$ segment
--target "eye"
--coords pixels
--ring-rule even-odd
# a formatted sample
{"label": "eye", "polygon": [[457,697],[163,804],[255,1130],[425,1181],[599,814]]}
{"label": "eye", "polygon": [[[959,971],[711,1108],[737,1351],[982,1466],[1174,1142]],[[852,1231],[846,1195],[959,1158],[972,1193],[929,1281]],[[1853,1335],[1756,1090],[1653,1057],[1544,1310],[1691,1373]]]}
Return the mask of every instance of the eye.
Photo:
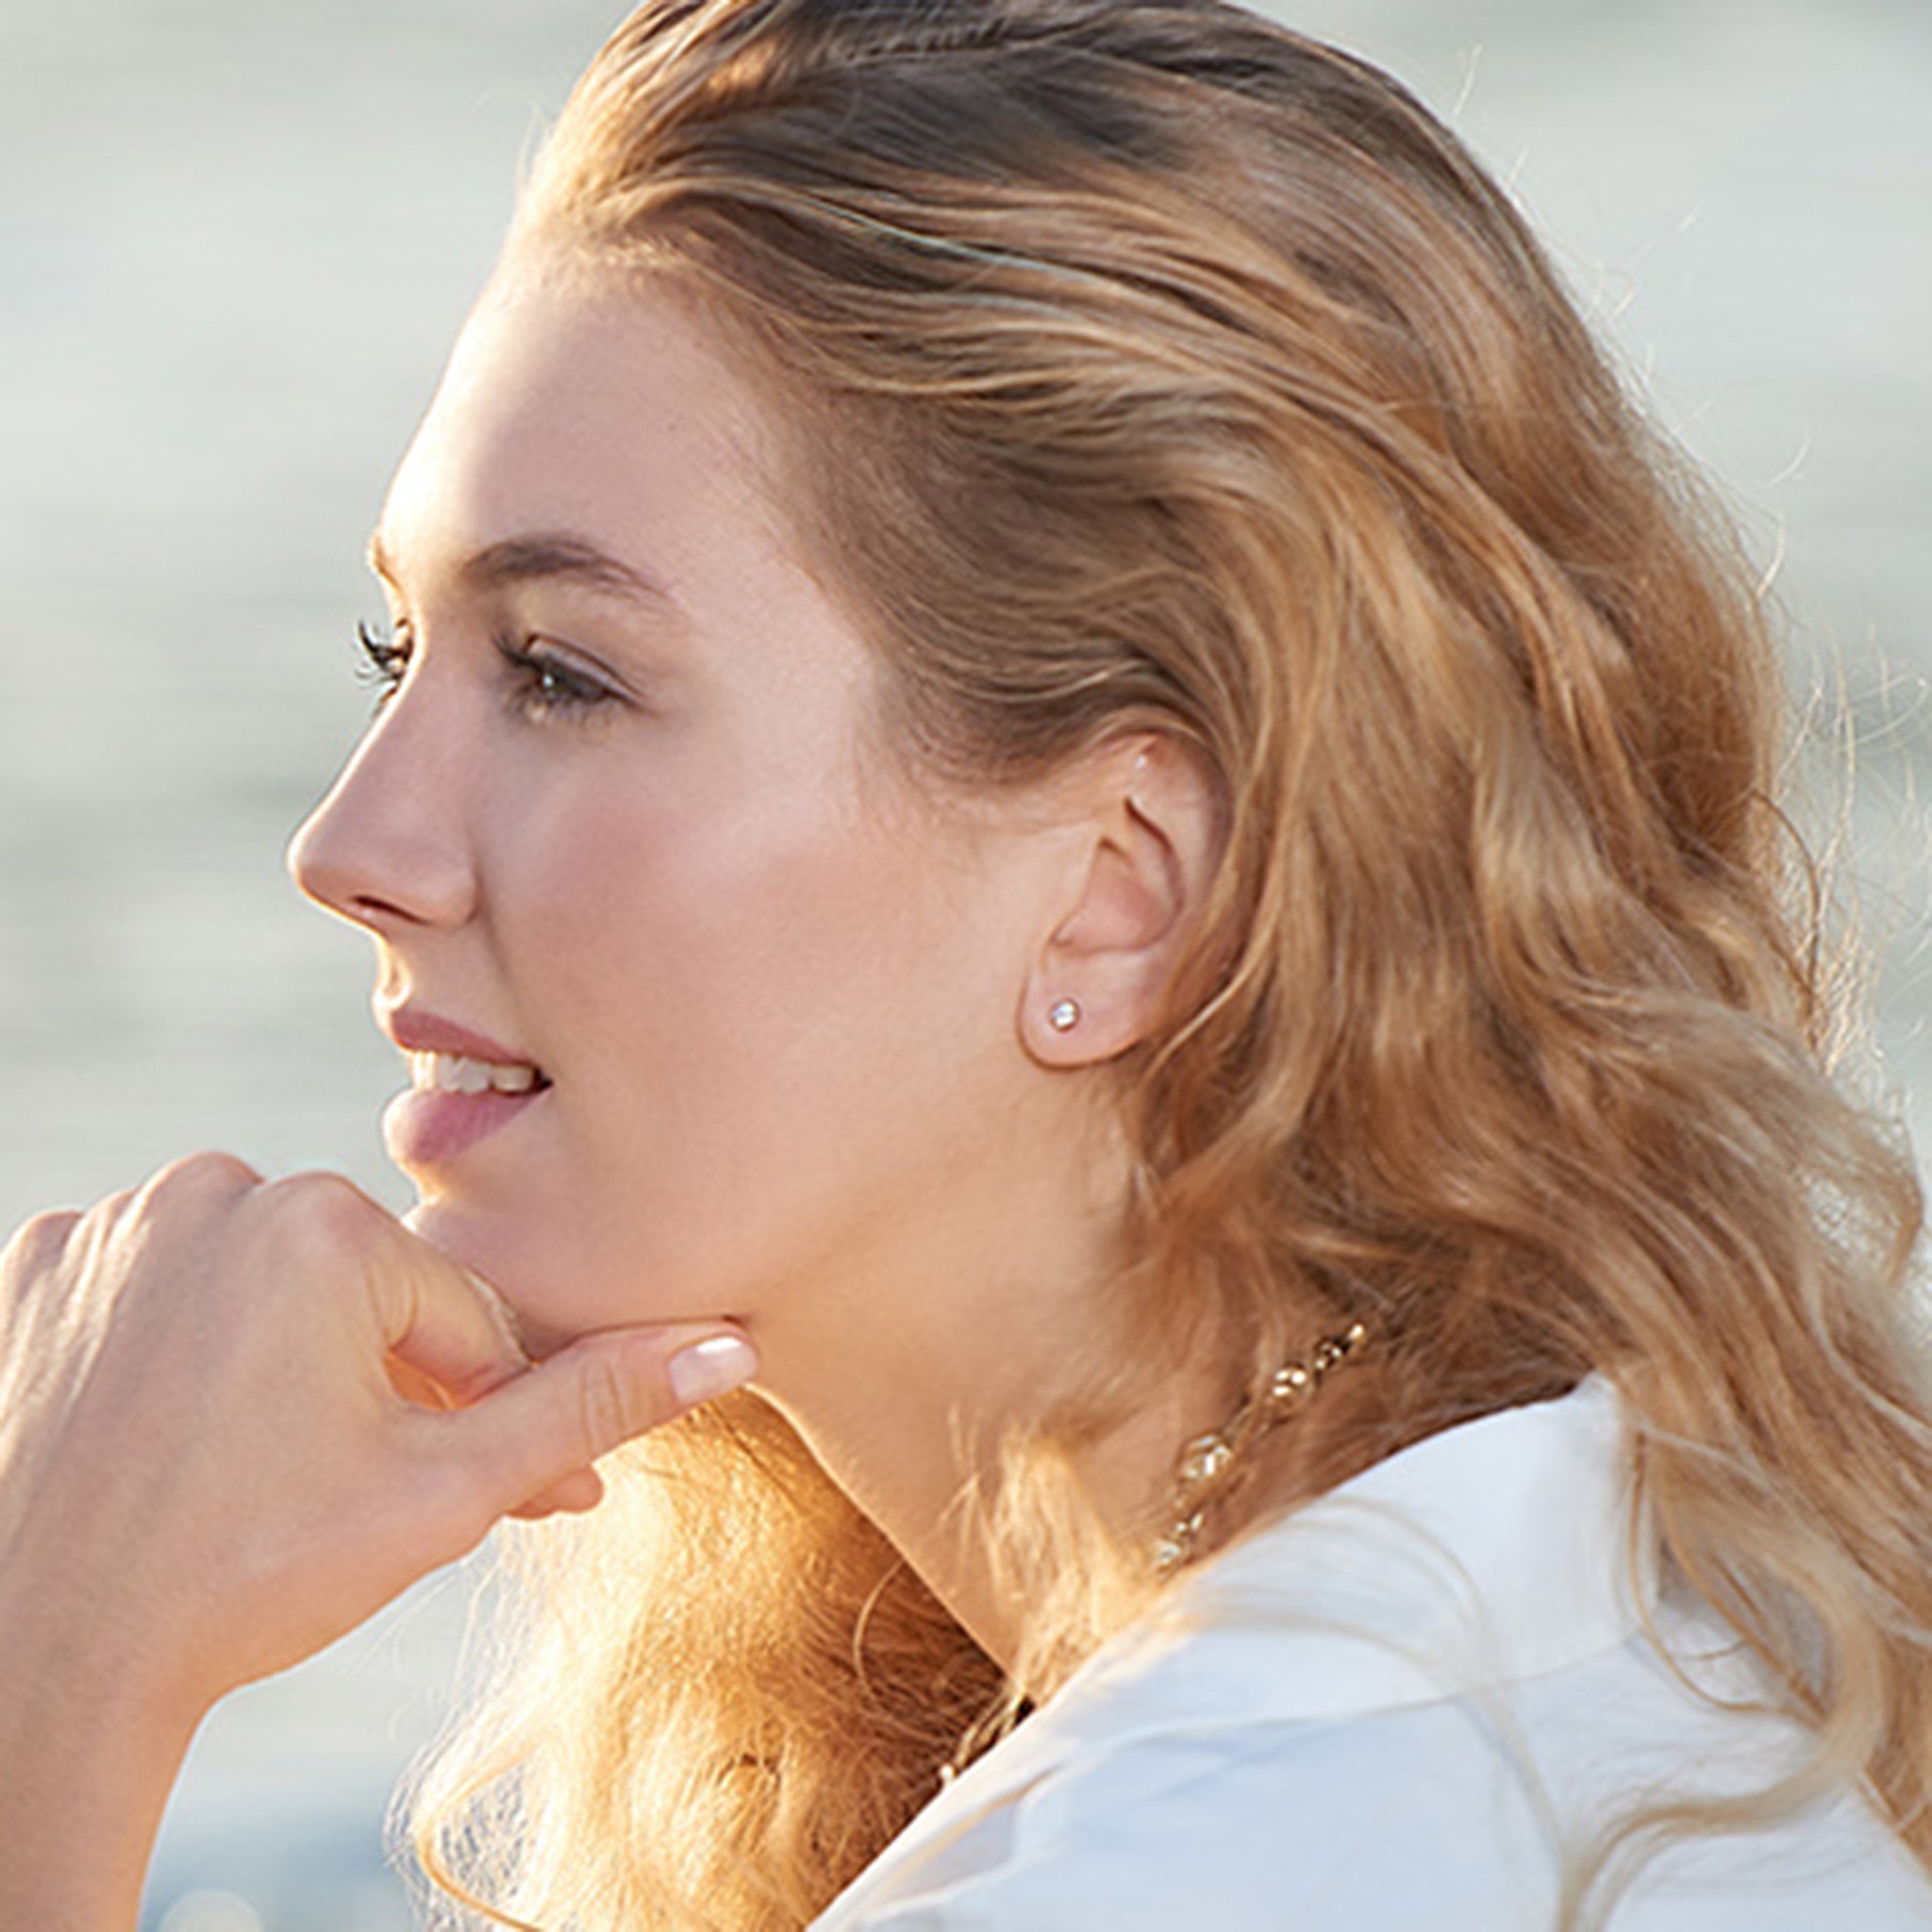
{"label": "eye", "polygon": [[359,677],[375,689],[375,703],[378,708],[391,696],[404,677],[411,654],[408,641],[400,637],[385,635],[366,623],[358,622],[357,635],[362,657],[358,669]]}
{"label": "eye", "polygon": [[511,702],[527,716],[547,717],[572,713],[582,714],[619,701],[619,694],[606,684],[545,648],[501,636],[495,641],[499,655],[510,674]]}

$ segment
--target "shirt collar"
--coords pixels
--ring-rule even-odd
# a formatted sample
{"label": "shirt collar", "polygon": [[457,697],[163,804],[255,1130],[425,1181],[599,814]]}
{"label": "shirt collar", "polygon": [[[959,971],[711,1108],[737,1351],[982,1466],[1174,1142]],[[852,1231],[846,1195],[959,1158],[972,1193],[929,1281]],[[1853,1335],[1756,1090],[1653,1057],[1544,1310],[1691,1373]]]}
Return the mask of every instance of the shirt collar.
{"label": "shirt collar", "polygon": [[1164,1734],[1281,1721],[1324,1720],[1436,1702],[1567,1668],[1623,1644],[1655,1610],[1655,1581],[1633,1571],[1629,1478],[1623,1413],[1610,1385],[1594,1375],[1561,1399],[1499,1411],[1428,1438],[1196,1566],[1168,1590],[1153,1610],[1100,1647],[1041,1710],[944,1789],[889,1849],[881,1866],[938,1845],[1078,1753]]}

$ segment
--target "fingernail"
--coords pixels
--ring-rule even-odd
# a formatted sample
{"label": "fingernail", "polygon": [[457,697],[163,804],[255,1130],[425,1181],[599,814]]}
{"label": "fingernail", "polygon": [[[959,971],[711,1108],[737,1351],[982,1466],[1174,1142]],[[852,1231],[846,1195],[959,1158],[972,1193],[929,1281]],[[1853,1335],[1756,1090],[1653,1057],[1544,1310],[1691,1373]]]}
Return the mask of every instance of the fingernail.
{"label": "fingernail", "polygon": [[524,1341],[518,1318],[510,1304],[493,1285],[473,1272],[464,1270],[467,1279],[481,1300],[501,1340],[518,1363],[528,1368],[532,1359]]}
{"label": "fingernail", "polygon": [[671,1358],[668,1371],[672,1388],[679,1402],[688,1407],[708,1401],[746,1382],[758,1372],[757,1355],[747,1341],[733,1335],[717,1335],[691,1344]]}

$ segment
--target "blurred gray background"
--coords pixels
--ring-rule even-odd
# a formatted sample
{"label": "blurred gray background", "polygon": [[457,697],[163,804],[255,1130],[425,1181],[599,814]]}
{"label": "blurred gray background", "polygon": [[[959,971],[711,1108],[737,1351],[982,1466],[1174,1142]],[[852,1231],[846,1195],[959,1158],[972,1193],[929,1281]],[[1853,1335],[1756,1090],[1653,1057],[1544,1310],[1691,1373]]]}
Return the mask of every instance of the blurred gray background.
{"label": "blurred gray background", "polygon": [[[352,935],[302,907],[281,874],[281,843],[351,743],[368,704],[353,675],[352,625],[380,609],[358,559],[385,483],[500,234],[517,158],[622,8],[594,0],[356,0],[304,8],[203,0],[0,0],[0,1227],[44,1205],[80,1205],[193,1146],[227,1145],[268,1169],[332,1164],[400,1207],[375,1129],[398,1068],[366,1018],[367,958]],[[1718,473],[1781,589],[1798,685],[1816,695],[1824,729],[1810,770],[1814,823],[1829,833],[1857,741],[1846,852],[1882,968],[1876,1037],[1861,1073],[1932,1146],[1932,879],[1924,788],[1932,772],[1932,4],[1923,0],[1314,0],[1274,11],[1385,63],[1452,120],[1522,198],[1662,418]],[[437,1720],[468,1594],[461,1576],[438,1580],[303,1671],[233,1699],[206,1727],[163,1834],[145,1924],[170,1932],[390,1932],[410,1919],[379,1841],[388,1786]]]}

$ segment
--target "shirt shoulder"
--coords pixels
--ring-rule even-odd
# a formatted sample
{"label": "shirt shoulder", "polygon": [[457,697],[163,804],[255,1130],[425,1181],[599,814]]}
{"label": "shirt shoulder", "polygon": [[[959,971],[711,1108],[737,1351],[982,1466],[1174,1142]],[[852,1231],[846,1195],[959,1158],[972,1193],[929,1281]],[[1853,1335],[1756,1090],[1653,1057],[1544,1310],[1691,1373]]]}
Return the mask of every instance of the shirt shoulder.
{"label": "shirt shoulder", "polygon": [[[1809,1741],[1794,1723],[1739,1707],[1762,1695],[1728,1629],[1628,1566],[1631,1517],[1623,1417],[1608,1386],[1593,1380],[1561,1400],[1499,1413],[1428,1439],[1209,1561],[1079,1670],[1044,1707],[946,1789],[816,1923],[815,1932],[1160,1932],[1204,1924],[1222,1932],[1545,1932],[1577,1856],[1645,1802],[1759,1791],[1801,1761]],[[1761,1831],[1676,1839],[1641,1865],[1611,1921],[1616,1932],[1795,1932],[1845,1924],[1866,1932],[1932,1932],[1932,1882],[1860,1798],[1848,1792]],[[1685,1681],[1693,1661],[1707,1696]]]}
{"label": "shirt shoulder", "polygon": [[[1329,1925],[1363,1932],[1427,1924],[1443,1932],[1501,1932],[1540,1923],[1523,1910],[1527,1873],[1470,1854],[1474,1838],[1494,1832],[1493,1799],[1474,1799],[1464,1779],[1443,1776],[1441,1726],[1410,1718],[1393,1727],[1359,1721],[1166,1732],[1066,1761],[956,1837],[933,1846],[850,1926],[858,1932],[1128,1932],[1204,1924],[1224,1932]],[[1424,1873],[1441,1847],[1452,1849],[1455,1870]]]}
{"label": "shirt shoulder", "polygon": [[[1233,1932],[1546,1932],[1554,1925],[1564,1861],[1630,1802],[1632,1757],[1601,1724],[1566,1750],[1523,1733],[1610,1688],[1553,1685],[1547,1709],[1497,1710],[1466,1700],[1322,1723],[1276,1722],[1152,1736],[1067,1760],[899,1872],[836,1932],[1158,1932],[1197,1925]],[[1641,1869],[1610,1921],[1617,1932],[1815,1932],[1818,1925],[1857,1925],[1863,1932],[1925,1932],[1932,1927],[1932,1885],[1865,1806],[1848,1796],[1764,1831],[1674,1841]]]}

